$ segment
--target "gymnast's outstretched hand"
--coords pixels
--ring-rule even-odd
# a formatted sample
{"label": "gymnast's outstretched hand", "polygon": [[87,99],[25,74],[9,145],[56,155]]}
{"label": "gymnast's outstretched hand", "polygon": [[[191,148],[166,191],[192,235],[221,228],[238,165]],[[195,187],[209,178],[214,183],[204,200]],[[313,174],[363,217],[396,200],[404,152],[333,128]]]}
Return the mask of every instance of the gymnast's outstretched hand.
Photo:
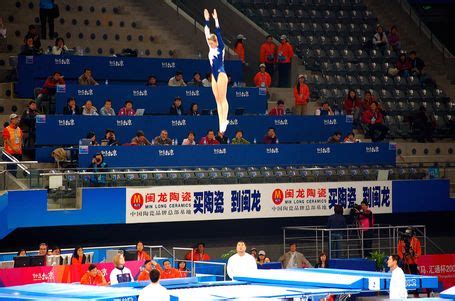
{"label": "gymnast's outstretched hand", "polygon": [[206,9],[204,9],[204,17],[206,21],[209,21],[210,19],[210,14],[208,10]]}

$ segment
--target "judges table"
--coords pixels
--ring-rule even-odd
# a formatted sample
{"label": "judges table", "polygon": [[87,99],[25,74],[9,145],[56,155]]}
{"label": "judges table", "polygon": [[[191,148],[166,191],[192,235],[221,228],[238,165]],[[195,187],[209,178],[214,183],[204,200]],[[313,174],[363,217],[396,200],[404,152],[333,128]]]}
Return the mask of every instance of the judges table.
{"label": "judges table", "polygon": [[[178,71],[183,72],[185,81],[191,80],[194,72],[198,71],[204,76],[210,69],[209,60],[158,58],[118,57],[96,56],[86,56],[68,55],[58,56],[50,55],[28,56],[19,55],[18,60],[18,71],[19,81],[16,87],[18,95],[23,98],[28,97],[33,97],[33,88],[41,86],[46,78],[56,71],[60,72],[64,75],[66,83],[75,83],[77,79],[83,72],[85,68],[91,68],[93,72],[93,77],[101,83],[104,83],[107,79],[110,84],[115,83],[145,84],[149,75],[155,75],[160,82],[167,82]],[[224,62],[226,71],[232,78],[233,82],[243,82],[243,72],[241,60],[228,60]]]}
{"label": "judges table", "polygon": [[[132,100],[135,108],[145,109],[145,114],[168,114],[174,99],[177,97],[181,97],[185,115],[187,114],[192,103],[198,103],[199,111],[216,109],[216,103],[211,88],[203,87],[175,87],[161,86],[152,88],[141,85],[106,85],[90,86],[66,85],[66,87],[57,90],[57,113],[62,114],[65,107],[70,96],[74,96],[78,105],[82,106],[86,100],[91,100],[96,108],[100,110],[106,99],[110,99],[116,114],[123,105],[126,100]],[[231,115],[234,115],[236,111],[245,114],[264,114],[267,105],[265,89],[259,88],[229,88],[227,96],[229,102]]]}

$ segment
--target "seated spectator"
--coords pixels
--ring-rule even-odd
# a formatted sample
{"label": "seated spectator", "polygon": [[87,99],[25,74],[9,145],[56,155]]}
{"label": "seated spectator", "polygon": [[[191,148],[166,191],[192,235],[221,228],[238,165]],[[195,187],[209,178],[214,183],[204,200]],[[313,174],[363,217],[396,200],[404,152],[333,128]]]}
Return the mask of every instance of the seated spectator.
{"label": "seated spectator", "polygon": [[342,135],[341,132],[337,131],[336,132],[331,135],[333,136],[330,136],[327,142],[330,143],[341,143],[341,139]]}
{"label": "seated spectator", "polygon": [[193,131],[190,131],[187,136],[188,137],[184,139],[182,143],[182,145],[194,145],[196,144],[195,139],[195,135]]}
{"label": "seated spectator", "polygon": [[252,248],[251,247],[250,254],[255,260],[256,262],[258,258],[258,252],[256,248]]}
{"label": "seated spectator", "polygon": [[48,254],[48,245],[46,243],[42,243],[39,245],[38,254],[36,255],[45,256]]}
{"label": "seated spectator", "polygon": [[332,110],[327,101],[323,101],[321,106],[318,106],[320,107],[316,109],[315,114],[317,116],[333,116],[334,114],[333,110]]}
{"label": "seated spectator", "polygon": [[86,136],[86,139],[90,139],[91,140],[91,144],[89,145],[95,146],[99,145],[97,141],[96,140],[96,135],[93,131],[89,131]]}
{"label": "seated spectator", "polygon": [[276,107],[272,108],[269,112],[268,115],[273,116],[281,116],[286,115],[285,105],[283,100],[278,100],[277,103]]}
{"label": "seated spectator", "polygon": [[155,76],[153,75],[152,75],[148,77],[146,85],[152,87],[156,87],[157,85],[157,80]]}
{"label": "seated spectator", "polygon": [[106,129],[105,132],[105,136],[103,140],[101,141],[101,145],[112,146],[120,146],[120,143],[116,138],[114,130],[110,129]]}
{"label": "seated spectator", "polygon": [[100,115],[103,116],[116,116],[114,109],[112,107],[112,101],[110,99],[106,99],[105,102],[104,106],[100,109]]}
{"label": "seated spectator", "polygon": [[355,138],[355,136],[354,132],[350,132],[344,139],[344,143],[356,143],[360,142],[360,140]]}
{"label": "seated spectator", "polygon": [[266,256],[266,252],[264,250],[260,250],[258,253],[257,263],[258,265],[262,265],[266,263],[270,263],[270,259],[267,257]]}
{"label": "seated spectator", "polygon": [[243,136],[243,131],[241,130],[237,130],[235,134],[235,138],[232,139],[231,144],[250,144],[250,142],[246,140]]}
{"label": "seated spectator", "polygon": [[[368,90],[364,92],[364,98],[362,104],[362,111],[369,110],[370,107],[372,102],[376,102],[376,100],[373,94]],[[379,108],[380,106],[378,102]]]}
{"label": "seated spectator", "polygon": [[184,110],[182,105],[182,101],[180,97],[176,97],[174,100],[169,112],[170,115],[175,115],[179,116],[184,115]]}
{"label": "seated spectator", "polygon": [[162,130],[160,134],[160,136],[155,137],[154,141],[153,139],[153,144],[156,145],[164,145],[168,146],[173,144],[173,141],[168,137],[168,133],[167,130]]}
{"label": "seated spectator", "polygon": [[282,268],[286,269],[293,268],[310,268],[312,267],[311,263],[307,260],[303,254],[297,251],[297,247],[296,243],[291,243],[290,246],[290,250],[281,256],[278,261],[282,263]]}
{"label": "seated spectator", "polygon": [[229,139],[228,138],[224,133],[220,132],[219,131],[215,139],[221,144],[227,144],[229,143]]}
{"label": "seated spectator", "polygon": [[398,75],[404,77],[409,77],[410,75],[411,70],[412,66],[410,61],[407,57],[405,53],[400,53],[398,60],[396,64],[396,68],[398,69]]}
{"label": "seated spectator", "polygon": [[423,60],[421,58],[417,57],[417,55],[416,51],[411,51],[409,54],[410,63],[411,67],[411,73],[412,75],[417,77],[420,79],[422,75],[425,64]]}
{"label": "seated spectator", "polygon": [[202,261],[208,261],[211,259],[209,255],[205,252],[205,243],[201,242],[199,242],[196,247],[196,248],[192,249],[194,250],[189,252],[185,255],[185,260]]}
{"label": "seated spectator", "polygon": [[191,116],[199,116],[200,114],[198,110],[198,104],[196,103],[192,103],[190,107],[190,109],[188,115]]}
{"label": "seated spectator", "polygon": [[78,106],[77,107],[76,101],[74,97],[70,97],[67,102],[67,104],[64,108],[63,111],[63,115],[79,115],[82,113],[82,109]]}
{"label": "seated spectator", "polygon": [[90,264],[88,268],[88,271],[81,277],[80,284],[84,285],[103,286],[107,286],[108,284],[103,274],[100,270],[97,269],[96,265],[92,264]]}
{"label": "seated spectator", "polygon": [[180,274],[178,270],[172,267],[172,266],[169,260],[165,260],[163,263],[164,267],[163,271],[161,273],[161,279],[167,279],[176,278],[180,278]]}
{"label": "seated spectator", "polygon": [[202,83],[204,87],[211,87],[212,76],[211,72],[208,72],[205,77],[202,81]]}
{"label": "seated spectator", "polygon": [[19,127],[25,135],[24,145],[30,147],[34,146],[35,141],[36,137],[36,116],[41,113],[38,111],[36,102],[34,100],[30,100],[28,106],[29,107],[25,109],[20,119]]}
{"label": "seated spectator", "polygon": [[400,53],[401,49],[400,40],[400,38],[396,25],[392,26],[390,32],[388,36],[388,39],[389,45],[393,48],[391,49],[397,53]]}
{"label": "seated spectator", "polygon": [[170,78],[170,79],[168,83],[168,87],[169,86],[175,87],[186,86],[186,84],[183,79],[183,73],[179,71],[177,71],[174,77]]}
{"label": "seated spectator", "polygon": [[27,40],[30,38],[32,38],[34,47],[35,49],[40,50],[41,49],[41,45],[40,36],[37,31],[35,25],[31,24],[28,28],[28,32],[25,36],[24,39]]}
{"label": "seated spectator", "polygon": [[96,107],[94,107],[91,100],[87,100],[82,108],[82,115],[91,116],[98,116],[98,113]]}
{"label": "seated spectator", "polygon": [[24,55],[29,56],[41,54],[41,51],[35,47],[34,42],[32,37],[24,39],[24,43],[21,47],[20,55]]}
{"label": "seated spectator", "polygon": [[143,131],[139,130],[140,131],[137,131],[136,135],[131,141],[131,145],[145,146],[146,145],[152,145],[149,141],[145,136]]}
{"label": "seated spectator", "polygon": [[115,268],[111,271],[110,278],[110,283],[111,285],[121,283],[134,281],[134,279],[130,269],[125,266],[125,259],[123,254],[119,253],[115,255],[113,260]]}
{"label": "seated spectator", "polygon": [[67,46],[66,46],[63,38],[60,37],[56,39],[55,44],[52,48],[52,54],[55,55],[62,55],[69,50]]}
{"label": "seated spectator", "polygon": [[27,253],[25,249],[20,249],[17,253],[16,257],[17,256],[27,256]]}
{"label": "seated spectator", "polygon": [[201,81],[201,76],[199,72],[195,72],[193,75],[192,81],[188,82],[188,86],[199,86],[199,87],[203,86],[202,79]]}
{"label": "seated spectator", "polygon": [[188,277],[189,272],[190,272],[187,268],[186,262],[185,261],[182,261],[178,262],[178,271],[180,275],[180,278],[184,278]]}
{"label": "seated spectator", "polygon": [[215,135],[213,130],[209,129],[206,136],[201,138],[199,142],[199,144],[204,145],[216,145],[220,144],[218,140],[216,140]]}
{"label": "seated spectator", "polygon": [[278,139],[274,128],[273,127],[269,127],[266,135],[264,136],[263,141],[264,144],[278,144]]}
{"label": "seated spectator", "polygon": [[[43,109],[44,113],[48,113],[53,114],[55,113],[55,105],[56,101],[55,96],[57,88],[57,85],[65,85],[65,82],[61,73],[56,71],[53,75],[47,78],[42,88],[37,97],[38,102]],[[46,101],[48,104],[47,106],[43,106]]]}
{"label": "seated spectator", "polygon": [[79,246],[74,249],[73,255],[71,259],[71,264],[85,264],[87,260],[86,255],[85,255],[82,247]]}
{"label": "seated spectator", "polygon": [[254,77],[253,81],[256,87],[260,87],[268,89],[266,90],[268,91],[272,81],[271,76],[265,69],[266,69],[266,65],[263,63],[262,62],[259,66],[259,70]]}
{"label": "seated spectator", "polygon": [[379,49],[383,55],[385,54],[385,50],[387,50],[388,46],[388,40],[383,28],[381,25],[378,25],[376,29],[376,32],[373,37],[373,45]]}
{"label": "seated spectator", "polygon": [[163,270],[159,264],[156,261],[148,259],[147,261],[146,259],[143,266],[144,268],[139,275],[137,281],[149,281],[150,279],[150,277],[149,276],[151,271],[155,269],[161,272],[163,271]]}
{"label": "seated spectator", "polygon": [[133,102],[130,100],[126,100],[125,103],[124,107],[121,108],[118,113],[118,116],[135,116],[136,112],[133,108]]}
{"label": "seated spectator", "polygon": [[361,101],[358,97],[356,90],[350,89],[344,101],[343,108],[344,111],[346,115],[354,115],[355,120],[355,116],[359,117],[361,105],[362,107]]}
{"label": "seated spectator", "polygon": [[430,142],[434,142],[432,136],[433,138],[434,125],[433,121],[427,113],[426,109],[422,104],[418,111],[412,117],[411,121],[413,132],[413,138],[418,142],[425,143],[426,141]]}
{"label": "seated spectator", "polygon": [[319,255],[317,265],[316,263],[315,268],[329,268],[327,255],[324,252]]}
{"label": "seated spectator", "polygon": [[137,259],[139,261],[146,260],[150,260],[150,256],[145,250],[144,252],[144,247],[143,242],[139,241],[136,245]]}
{"label": "seated spectator", "polygon": [[57,246],[56,246],[52,248],[52,255],[55,256],[59,256],[60,258],[59,263],[57,264],[62,265],[63,265],[64,259],[63,261],[63,257],[61,255],[61,249]]}
{"label": "seated spectator", "polygon": [[308,85],[306,85],[304,75],[300,74],[298,77],[297,83],[294,87],[294,92],[295,106],[294,113],[297,115],[306,115],[308,103],[309,101],[310,93]]}
{"label": "seated spectator", "polygon": [[106,174],[96,174],[98,172],[103,173],[107,171],[107,163],[104,162],[104,156],[100,153],[98,153],[93,156],[92,161],[88,168],[95,174],[92,174],[90,178],[91,185],[97,187],[102,186],[106,184]]}
{"label": "seated spectator", "polygon": [[85,67],[84,72],[78,79],[78,84],[81,85],[98,85],[98,84],[94,79],[92,75],[92,71],[90,68],[86,68]]}
{"label": "seated spectator", "polygon": [[382,114],[379,110],[376,102],[372,102],[369,110],[364,111],[362,118],[362,121],[367,130],[367,135],[371,138],[373,142],[382,141],[387,136],[388,129],[383,123],[383,118]]}

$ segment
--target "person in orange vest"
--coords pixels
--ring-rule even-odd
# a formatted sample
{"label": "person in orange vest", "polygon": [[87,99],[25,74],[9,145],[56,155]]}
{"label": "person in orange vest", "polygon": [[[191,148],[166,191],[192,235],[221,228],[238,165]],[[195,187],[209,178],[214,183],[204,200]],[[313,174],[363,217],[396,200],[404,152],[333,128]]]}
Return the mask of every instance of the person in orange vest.
{"label": "person in orange vest", "polygon": [[137,259],[138,261],[145,260],[149,260],[151,259],[149,254],[145,251],[144,250],[144,246],[142,241],[138,241],[136,245],[137,255]]}
{"label": "person in orange vest", "polygon": [[238,34],[236,38],[237,40],[235,44],[234,51],[240,58],[242,62],[242,64],[245,64],[245,55],[244,40],[246,40],[246,37],[241,34]]}
{"label": "person in orange vest", "polygon": [[[2,135],[3,136],[5,153],[6,153],[10,156],[15,158],[20,161],[22,157],[23,133],[19,125],[20,120],[18,115],[14,113],[10,115],[10,121],[9,125],[5,126],[4,127]],[[6,168],[12,175],[16,176],[17,168],[17,164],[7,164]],[[3,161],[12,161],[6,155],[2,155]]]}
{"label": "person in orange vest", "polygon": [[307,107],[309,100],[310,94],[309,87],[305,83],[304,75],[300,74],[298,77],[297,83],[294,87],[295,106],[294,110],[296,115],[305,115],[307,111]]}
{"label": "person in orange vest", "polygon": [[186,260],[201,261],[208,261],[211,259],[209,255],[206,253],[205,248],[205,243],[201,242],[199,242],[194,250],[187,253],[185,257]]}
{"label": "person in orange vest", "polygon": [[161,273],[161,279],[180,278],[181,278],[180,273],[176,268],[173,268],[169,260],[165,260],[163,263],[164,267],[164,269]]}
{"label": "person in orange vest", "polygon": [[88,266],[88,271],[81,277],[80,284],[86,285],[99,286],[107,286],[108,284],[105,278],[105,277],[101,271],[97,269],[96,265],[92,264],[90,264],[89,268]]}
{"label": "person in orange vest", "polygon": [[186,262],[184,261],[180,261],[178,264],[178,271],[180,274],[180,278],[184,278],[188,277],[189,272],[191,272],[187,269]]}
{"label": "person in orange vest", "polygon": [[137,281],[146,281],[150,280],[150,279],[149,275],[151,270],[155,269],[161,272],[162,274],[163,270],[159,264],[156,261],[152,260],[145,260],[144,264],[144,268],[140,274],[139,275]]}
{"label": "person in orange vest", "polygon": [[268,35],[265,42],[261,45],[260,50],[260,62],[261,64],[265,64],[266,68],[266,72],[270,74],[272,76],[274,72],[274,66],[276,58],[276,46],[273,42],[273,37],[270,35]]}
{"label": "person in orange vest", "polygon": [[262,62],[259,66],[259,72],[255,75],[253,80],[256,87],[261,87],[266,88],[267,92],[269,92],[269,88],[271,84],[272,78],[271,80],[271,75],[267,72],[266,71],[266,65],[263,63]]}
{"label": "person in orange vest", "polygon": [[289,87],[290,83],[291,63],[294,52],[293,48],[289,42],[286,35],[281,35],[281,43],[278,47],[276,59],[278,65],[279,81],[279,87]]}

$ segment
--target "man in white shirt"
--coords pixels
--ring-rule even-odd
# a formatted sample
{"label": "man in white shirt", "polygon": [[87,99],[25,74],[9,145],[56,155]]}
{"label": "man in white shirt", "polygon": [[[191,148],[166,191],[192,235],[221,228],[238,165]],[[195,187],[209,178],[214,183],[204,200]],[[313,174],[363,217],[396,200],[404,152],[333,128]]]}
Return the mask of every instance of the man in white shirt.
{"label": "man in white shirt", "polygon": [[153,300],[168,301],[170,300],[170,296],[166,288],[165,288],[159,284],[160,274],[159,270],[154,269],[150,271],[150,277],[151,283],[141,290],[140,294],[139,295],[138,301],[148,301]]}
{"label": "man in white shirt", "polygon": [[407,295],[406,282],[405,275],[403,271],[398,265],[399,255],[390,255],[387,263],[392,273],[392,276],[390,281],[390,285],[389,300],[402,300],[407,299]]}
{"label": "man in white shirt", "polygon": [[238,241],[236,249],[237,253],[229,258],[227,265],[227,274],[232,280],[234,276],[243,274],[244,272],[253,271],[257,270],[257,265],[256,261],[252,255],[246,253],[246,245],[244,241]]}

